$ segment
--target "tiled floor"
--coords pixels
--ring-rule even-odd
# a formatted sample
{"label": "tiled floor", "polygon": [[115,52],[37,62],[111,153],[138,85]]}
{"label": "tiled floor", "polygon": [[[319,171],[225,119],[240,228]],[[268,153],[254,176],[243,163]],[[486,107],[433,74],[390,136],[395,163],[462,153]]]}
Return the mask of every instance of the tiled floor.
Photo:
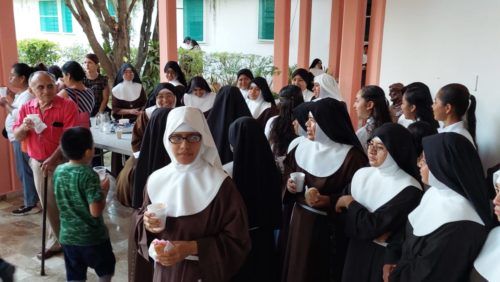
{"label": "tiled floor", "polygon": [[[42,213],[24,216],[13,216],[9,213],[23,204],[22,196],[14,196],[0,202],[0,257],[12,264],[16,265],[15,281],[24,281],[28,282],[45,281],[66,281],[63,255],[61,254],[46,260],[46,276],[40,276],[40,260],[36,259],[36,255],[41,249],[41,237]],[[106,210],[104,214],[105,222],[109,230],[115,256],[117,261],[115,275],[112,281],[127,281],[127,249],[129,226],[131,211],[113,200],[114,192],[110,191]],[[97,281],[97,277],[93,270],[89,269],[88,274],[88,281]]]}

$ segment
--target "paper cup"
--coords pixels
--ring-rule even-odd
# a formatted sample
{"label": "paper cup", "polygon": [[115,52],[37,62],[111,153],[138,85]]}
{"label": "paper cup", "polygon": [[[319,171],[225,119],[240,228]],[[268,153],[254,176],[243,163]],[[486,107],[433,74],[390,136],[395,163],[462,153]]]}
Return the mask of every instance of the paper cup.
{"label": "paper cup", "polygon": [[102,181],[106,178],[106,167],[104,166],[97,166],[92,169],[99,175],[99,180]]}
{"label": "paper cup", "polygon": [[6,97],[7,95],[7,87],[0,87],[0,97]]}
{"label": "paper cup", "polygon": [[305,174],[301,172],[295,172],[290,174],[290,177],[295,184],[296,186],[296,190],[298,193],[303,191],[304,185]]}
{"label": "paper cup", "polygon": [[155,216],[154,217],[158,218],[160,220],[160,224],[159,229],[163,230],[165,229],[167,214],[167,208],[165,204],[161,203],[155,203],[147,206],[147,211],[153,213],[154,213]]}
{"label": "paper cup", "polygon": [[39,114],[28,114],[26,117],[33,121],[34,124],[35,122],[35,125],[39,123],[40,122],[41,122]]}

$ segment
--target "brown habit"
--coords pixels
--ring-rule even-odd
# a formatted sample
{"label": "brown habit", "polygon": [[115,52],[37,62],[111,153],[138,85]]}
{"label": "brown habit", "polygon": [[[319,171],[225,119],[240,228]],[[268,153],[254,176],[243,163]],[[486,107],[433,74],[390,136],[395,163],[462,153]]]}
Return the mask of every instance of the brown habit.
{"label": "brown habit", "polygon": [[137,216],[136,227],[139,253],[145,258],[149,258],[148,249],[150,243],[155,238],[173,241],[188,241],[193,240],[197,241],[199,261],[184,260],[171,267],[165,267],[156,262],[153,277],[153,281],[197,282],[200,278],[203,281],[227,281],[236,274],[243,263],[250,249],[251,242],[248,231],[247,215],[242,198],[230,178],[226,178],[212,202],[202,211],[193,215],[178,217],[167,217],[166,228],[162,233],[154,234],[146,231],[143,224],[143,212],[150,201],[146,191],[143,207]]}
{"label": "brown habit", "polygon": [[303,193],[292,194],[285,191],[284,203],[295,203],[293,209],[290,223],[287,246],[283,266],[282,281],[332,281],[340,281],[347,247],[348,240],[344,234],[344,225],[335,214],[335,204],[339,198],[357,170],[367,164],[366,155],[354,146],[347,155],[341,167],[333,175],[326,177],[316,177],[299,167],[295,160],[295,148],[287,156],[287,175],[292,172],[305,172],[305,186],[317,188],[321,195],[330,196],[331,206],[326,208],[315,208],[328,214],[321,215],[303,208],[300,204],[307,206]]}

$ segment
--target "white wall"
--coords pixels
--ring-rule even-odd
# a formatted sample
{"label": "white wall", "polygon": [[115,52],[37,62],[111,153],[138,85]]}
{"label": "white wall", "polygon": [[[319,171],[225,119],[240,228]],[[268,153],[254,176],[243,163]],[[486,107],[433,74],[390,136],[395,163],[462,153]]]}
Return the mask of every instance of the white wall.
{"label": "white wall", "polygon": [[[273,55],[273,41],[258,40],[259,0],[205,0],[204,7],[204,41],[200,43],[202,50],[209,52],[234,52],[269,56]],[[316,57],[321,58],[326,66],[328,61],[329,28],[331,5],[331,0],[314,0],[312,10],[311,47],[311,60]],[[300,0],[292,0],[291,4],[290,57],[289,55],[290,65],[297,64],[298,45],[299,15],[298,4]],[[177,39],[180,47],[183,37],[183,0],[177,0]]]}
{"label": "white wall", "polygon": [[[461,83],[467,86],[472,94],[476,96],[478,103],[476,111],[477,121],[477,138],[480,156],[486,169],[500,161],[500,113],[498,105],[499,91],[496,85],[500,71],[500,1],[494,0],[471,1],[465,0],[396,0],[388,0],[385,19],[380,84],[385,89],[394,82],[410,83],[416,81],[422,81],[428,85],[434,95],[440,87],[453,82]],[[476,76],[478,76],[478,82],[476,90]]]}
{"label": "white wall", "polygon": [[[38,0],[14,0],[14,9],[17,40],[28,39],[32,38],[45,39],[58,43],[60,46],[65,47],[73,46],[79,44],[86,46],[89,46],[88,40],[85,34],[79,24],[74,17],[72,22],[73,32],[69,33],[59,32],[42,32],[40,29],[40,22],[39,5]],[[142,18],[142,4],[138,3],[131,14],[131,45],[132,47],[137,45],[139,41],[139,35],[137,31],[140,29]],[[87,9],[96,36],[99,42],[102,42],[102,36],[100,30],[99,24],[93,13],[90,9]],[[60,4],[65,0],[58,0],[59,20],[60,30],[62,30]],[[153,23],[156,17],[153,16]]]}

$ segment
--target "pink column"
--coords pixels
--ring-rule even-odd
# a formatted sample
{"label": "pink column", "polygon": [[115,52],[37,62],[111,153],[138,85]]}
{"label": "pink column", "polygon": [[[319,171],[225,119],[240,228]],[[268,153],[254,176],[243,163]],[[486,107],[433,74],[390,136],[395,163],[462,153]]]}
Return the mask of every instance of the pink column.
{"label": "pink column", "polygon": [[291,4],[290,0],[275,0],[274,41],[274,65],[278,68],[278,72],[273,76],[273,90],[277,92],[284,86],[288,84],[289,51],[290,39],[290,16]]}
{"label": "pink column", "polygon": [[[11,67],[18,59],[13,6],[13,0],[8,0],[3,2],[0,11],[0,86],[6,86],[8,81]],[[0,167],[0,196],[16,190],[16,187],[21,187],[15,175],[14,157],[10,143],[4,138],[0,138]],[[0,125],[3,127],[5,120],[6,112],[4,108],[0,106]]]}
{"label": "pink column", "polygon": [[300,0],[299,28],[298,51],[298,67],[308,69],[309,65],[310,55],[310,47],[311,25],[312,1],[313,0]]}
{"label": "pink column", "polygon": [[383,34],[385,14],[386,0],[373,0],[371,7],[371,15],[368,51],[367,55],[368,59],[367,64],[366,85],[372,84],[379,85],[381,58],[382,48]]}
{"label": "pink column", "polygon": [[330,50],[329,55],[328,72],[336,78],[338,79],[339,75],[340,59],[341,50],[342,28],[343,18],[344,0],[333,0],[332,5],[331,12],[330,35],[330,39],[329,48]]}
{"label": "pink column", "polygon": [[342,95],[348,107],[353,125],[357,128],[357,118],[353,110],[353,103],[357,92],[361,86],[362,61],[364,29],[365,27],[367,0],[349,0],[344,2],[343,27],[342,31],[341,52],[339,75],[339,84]]}
{"label": "pink column", "polygon": [[167,62],[171,60],[176,61],[178,60],[177,47],[177,31],[176,4],[176,0],[163,0],[158,2],[159,20],[159,34],[160,56],[160,79],[162,82],[166,82],[165,76],[163,73],[163,68]]}

